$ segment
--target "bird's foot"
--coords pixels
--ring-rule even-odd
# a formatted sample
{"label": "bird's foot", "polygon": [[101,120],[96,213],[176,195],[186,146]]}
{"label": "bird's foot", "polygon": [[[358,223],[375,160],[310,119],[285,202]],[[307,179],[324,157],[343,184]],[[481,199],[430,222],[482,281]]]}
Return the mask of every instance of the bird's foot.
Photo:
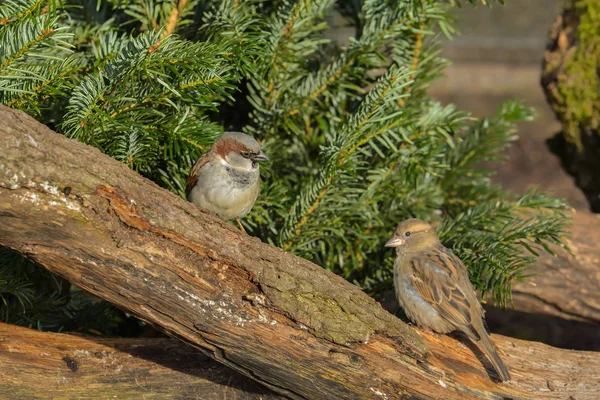
{"label": "bird's foot", "polygon": [[240,218],[236,218],[237,224],[238,222],[239,227],[242,232],[247,234],[247,233],[244,228],[239,219]]}

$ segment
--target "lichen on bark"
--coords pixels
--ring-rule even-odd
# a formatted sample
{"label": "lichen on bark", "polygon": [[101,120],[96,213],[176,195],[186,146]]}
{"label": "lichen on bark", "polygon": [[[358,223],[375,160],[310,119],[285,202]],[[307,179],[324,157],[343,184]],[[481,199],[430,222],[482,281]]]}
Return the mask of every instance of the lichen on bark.
{"label": "lichen on bark", "polygon": [[575,144],[580,151],[583,147],[582,134],[587,131],[597,130],[600,123],[600,3],[596,0],[569,0],[551,31],[548,47],[545,58],[542,82],[550,104],[563,126],[563,133],[568,141]]}

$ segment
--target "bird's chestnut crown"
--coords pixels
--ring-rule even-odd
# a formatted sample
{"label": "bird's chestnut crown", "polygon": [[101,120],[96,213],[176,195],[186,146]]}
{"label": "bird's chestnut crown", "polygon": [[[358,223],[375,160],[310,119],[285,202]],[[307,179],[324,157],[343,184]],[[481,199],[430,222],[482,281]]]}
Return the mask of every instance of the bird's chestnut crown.
{"label": "bird's chestnut crown", "polygon": [[256,140],[250,136],[239,132],[226,132],[215,144],[215,153],[230,166],[236,169],[247,171],[258,168],[258,162],[269,160],[267,156],[262,152],[260,146]]}

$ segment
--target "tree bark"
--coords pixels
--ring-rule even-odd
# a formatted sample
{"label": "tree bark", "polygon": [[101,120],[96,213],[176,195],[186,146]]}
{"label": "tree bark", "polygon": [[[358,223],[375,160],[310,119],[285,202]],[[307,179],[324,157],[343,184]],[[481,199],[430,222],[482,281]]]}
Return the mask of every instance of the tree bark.
{"label": "tree bark", "polygon": [[245,400],[266,400],[285,399],[249,379],[210,359],[201,353],[178,341],[165,338],[141,339],[114,339],[76,336],[64,334],[44,333],[31,329],[0,323],[0,397],[6,400],[52,398],[72,398],[163,399],[191,399],[214,400],[230,399]]}
{"label": "tree bark", "polygon": [[491,380],[483,366],[491,369],[482,354],[463,347],[452,337],[419,332],[383,310],[381,306],[355,286],[316,265],[247,236],[225,222],[162,189],[97,150],[56,134],[21,112],[0,108],[0,140],[5,151],[0,155],[0,244],[13,248],[76,285],[132,313],[196,347],[214,359],[293,399],[355,399],[442,398],[447,399],[496,398],[596,398],[600,388],[600,357],[594,353],[559,350],[540,344],[493,336],[514,380],[501,385]]}
{"label": "tree bark", "polygon": [[532,272],[536,274],[526,282],[519,282],[513,286],[513,299],[517,310],[525,312],[545,314],[565,319],[600,324],[600,250],[598,246],[600,242],[600,216],[585,210],[579,210],[573,214],[573,224],[569,246],[573,255],[554,247],[558,257],[553,257],[546,254],[542,255]]}
{"label": "tree bark", "polygon": [[564,8],[550,28],[541,73],[541,85],[549,105],[562,125],[563,130],[552,138],[549,142],[552,151],[560,158],[563,168],[575,178],[576,183],[586,196],[592,211],[599,213],[600,207],[600,129],[598,120],[600,117],[600,98],[597,93],[600,86],[600,72],[595,61],[599,56],[598,41],[594,39],[600,19],[594,2],[575,0],[565,1]]}
{"label": "tree bark", "polygon": [[555,258],[547,254],[542,254],[532,270],[533,275],[525,282],[519,282],[513,285],[512,295],[515,309],[502,310],[486,306],[488,324],[493,331],[504,335],[539,341],[558,347],[573,349],[600,351],[600,247],[600,216],[585,210],[578,210],[574,215],[570,242],[568,243],[574,255],[556,247],[552,249],[559,255]]}

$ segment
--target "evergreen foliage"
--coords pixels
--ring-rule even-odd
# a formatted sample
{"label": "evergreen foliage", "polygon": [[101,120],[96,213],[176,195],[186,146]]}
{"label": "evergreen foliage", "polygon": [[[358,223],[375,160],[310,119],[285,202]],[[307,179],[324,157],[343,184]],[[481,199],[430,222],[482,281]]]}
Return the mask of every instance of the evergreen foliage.
{"label": "evergreen foliage", "polygon": [[[444,106],[427,94],[428,85],[441,74],[448,62],[439,56],[437,33],[453,34],[447,12],[460,1],[409,0],[189,1],[148,0],[67,2],[63,1],[13,0],[0,5],[0,103],[23,110],[62,134],[94,146],[170,190],[183,196],[185,179],[192,164],[224,130],[242,130],[257,137],[272,161],[262,169],[263,187],[258,202],[244,223],[249,233],[333,270],[378,297],[392,286],[391,269],[394,255],[382,247],[399,221],[412,216],[441,223],[440,238],[467,262],[475,286],[501,304],[510,301],[510,283],[525,277],[538,252],[560,242],[567,223],[564,202],[533,191],[516,197],[490,182],[491,171],[481,163],[502,160],[501,152],[515,139],[515,123],[532,118],[532,110],[517,102],[508,102],[491,118],[478,120],[450,105]],[[101,307],[101,303],[65,290],[61,281],[7,251],[0,254],[0,293],[4,320],[51,329],[95,329],[114,334],[124,315]],[[345,45],[328,38],[339,18],[356,32]],[[95,315],[90,321],[62,319],[56,316]],[[98,314],[104,315],[109,330],[94,325]]]}

